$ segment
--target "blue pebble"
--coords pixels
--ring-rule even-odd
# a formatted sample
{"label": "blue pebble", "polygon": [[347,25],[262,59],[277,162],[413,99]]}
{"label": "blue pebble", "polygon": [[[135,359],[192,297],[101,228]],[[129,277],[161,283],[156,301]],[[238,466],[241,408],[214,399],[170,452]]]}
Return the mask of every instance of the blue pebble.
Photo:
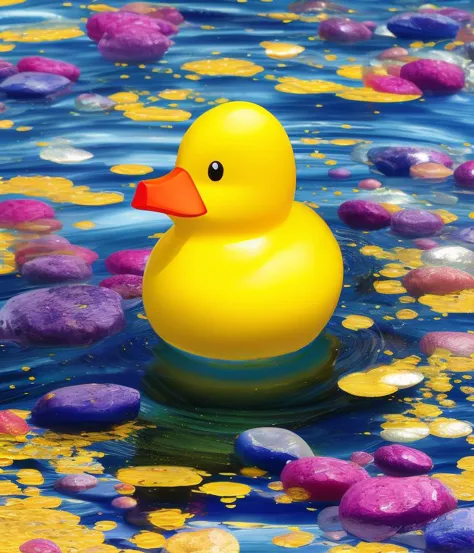
{"label": "blue pebble", "polygon": [[34,72],[22,72],[11,76],[5,79],[0,85],[0,91],[5,92],[9,97],[24,98],[41,98],[53,95],[66,89],[72,82],[65,77],[59,75],[46,73]]}
{"label": "blue pebble", "polygon": [[296,434],[286,429],[273,427],[261,427],[248,430],[239,435],[235,442],[235,452],[241,462],[247,466],[255,466],[273,473],[279,473],[283,469],[287,462],[306,457],[312,457],[313,453],[309,445],[300,437]]}
{"label": "blue pebble", "polygon": [[387,176],[409,176],[410,167],[416,164],[428,162],[439,163],[451,168],[453,162],[449,156],[444,152],[417,147],[403,146],[392,146],[388,147],[373,147],[367,152],[368,161],[374,165],[377,170]]}
{"label": "blue pebble", "polygon": [[474,507],[455,510],[443,515],[431,523],[426,527],[425,534],[427,550],[434,553],[474,553]]}
{"label": "blue pebble", "polygon": [[414,39],[424,40],[441,39],[448,39],[455,38],[460,28],[460,24],[456,21],[446,16],[433,13],[406,13],[391,18],[387,23],[387,29],[399,38]]}

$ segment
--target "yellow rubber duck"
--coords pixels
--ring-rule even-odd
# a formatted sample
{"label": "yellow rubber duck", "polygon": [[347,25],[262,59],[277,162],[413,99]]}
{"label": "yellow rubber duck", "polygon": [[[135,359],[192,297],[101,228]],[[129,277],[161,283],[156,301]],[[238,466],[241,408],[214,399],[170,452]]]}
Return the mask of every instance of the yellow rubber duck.
{"label": "yellow rubber duck", "polygon": [[139,182],[132,204],[135,208],[168,214],[174,224],[157,243],[147,263],[143,285],[143,299],[147,318],[157,334],[173,347],[198,356],[226,360],[248,360],[273,357],[297,351],[312,342],[327,324],[337,304],[342,287],[343,263],[338,243],[324,221],[307,205],[294,201],[296,182],[296,167],[291,143],[283,127],[271,113],[256,104],[245,102],[230,102],[218,106],[201,115],[185,133],[179,149],[175,169],[162,178]]}

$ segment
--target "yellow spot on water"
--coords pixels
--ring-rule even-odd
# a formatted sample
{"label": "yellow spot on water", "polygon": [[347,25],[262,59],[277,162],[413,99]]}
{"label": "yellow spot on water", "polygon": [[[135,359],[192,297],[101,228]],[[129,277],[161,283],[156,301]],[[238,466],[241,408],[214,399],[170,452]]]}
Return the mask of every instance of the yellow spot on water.
{"label": "yellow spot on water", "polygon": [[44,479],[42,475],[38,470],[34,469],[20,469],[17,474],[18,483],[31,486],[38,486],[44,484]]}
{"label": "yellow spot on water", "polygon": [[398,103],[416,100],[421,96],[417,95],[402,95],[378,92],[370,88],[350,88],[346,87],[345,91],[335,94],[339,97],[348,100],[363,102],[388,103]]}
{"label": "yellow spot on water", "polygon": [[401,443],[411,443],[427,437],[430,433],[429,426],[425,423],[416,419],[401,416],[401,417],[396,420],[391,420],[382,424],[382,429],[381,436],[384,440]]}
{"label": "yellow spot on water", "polygon": [[167,487],[194,486],[202,483],[202,476],[196,469],[185,467],[160,465],[156,466],[145,466],[124,468],[119,470],[116,477],[122,482],[133,485],[137,487]]}
{"label": "yellow spot on water", "polygon": [[276,481],[268,484],[268,488],[274,491],[281,491],[283,490],[283,486],[282,482],[278,481]]}
{"label": "yellow spot on water", "polygon": [[265,54],[269,57],[275,59],[290,59],[295,57],[299,54],[305,50],[305,48],[296,44],[287,43],[281,42],[276,42],[264,41],[259,44],[265,49]]}
{"label": "yellow spot on water", "polygon": [[240,473],[244,476],[248,477],[255,478],[263,476],[267,474],[267,472],[263,470],[256,467],[245,467],[240,470]]}
{"label": "yellow spot on water", "polygon": [[16,128],[16,131],[21,132],[25,132],[29,131],[33,129],[33,127],[29,126],[20,126]]}
{"label": "yellow spot on water", "polygon": [[363,66],[359,65],[348,65],[342,66],[336,71],[338,75],[349,79],[358,80],[362,80],[363,76]]}
{"label": "yellow spot on water", "polygon": [[142,531],[131,538],[130,542],[136,545],[141,548],[146,549],[154,549],[161,548],[165,545],[166,541],[165,537],[160,534],[153,532],[146,531]]}
{"label": "yellow spot on water", "polygon": [[430,294],[422,296],[418,301],[422,304],[430,306],[433,311],[441,313],[474,313],[474,289],[468,289],[470,290],[465,290],[458,293],[448,294],[444,296],[432,295]]}
{"label": "yellow spot on water", "polygon": [[283,77],[279,79],[279,83],[275,87],[276,90],[287,93],[296,94],[311,94],[330,93],[334,93],[345,90],[346,87],[337,83],[333,83],[328,81],[318,80],[305,80],[294,77]]}
{"label": "yellow spot on water", "polygon": [[357,315],[349,315],[343,320],[342,325],[344,327],[351,330],[355,330],[366,329],[370,328],[374,325],[374,321],[370,318],[365,316]]}
{"label": "yellow spot on water", "polygon": [[396,280],[385,280],[383,281],[374,281],[373,285],[375,289],[378,293],[387,295],[396,294],[402,294],[406,293],[406,289],[405,289],[400,281]]}
{"label": "yellow spot on water", "polygon": [[193,91],[189,89],[166,89],[158,94],[159,97],[164,99],[178,101],[182,100],[186,100]]}
{"label": "yellow spot on water", "polygon": [[334,140],[330,140],[330,143],[334,145],[341,146],[350,146],[358,144],[365,141],[358,139],[332,139]]}
{"label": "yellow spot on water", "polygon": [[163,530],[171,531],[181,528],[185,525],[187,519],[192,518],[193,515],[184,513],[179,509],[160,509],[153,512],[148,515],[148,521],[154,526]]}
{"label": "yellow spot on water", "polygon": [[305,546],[311,544],[314,540],[314,536],[311,532],[297,531],[275,537],[271,540],[273,544],[280,547],[291,548],[297,548]]}
{"label": "yellow spot on water", "polygon": [[110,95],[109,98],[114,101],[118,104],[131,104],[135,103],[139,100],[139,96],[137,94],[130,92],[121,92]]}
{"label": "yellow spot on water", "polygon": [[401,320],[410,320],[414,319],[418,317],[418,313],[416,311],[409,309],[403,309],[396,312],[396,317]]}
{"label": "yellow spot on water", "polygon": [[123,165],[118,165],[111,167],[110,171],[117,174],[124,175],[144,175],[153,172],[153,168],[145,165],[131,164],[121,164]]}
{"label": "yellow spot on water", "polygon": [[382,397],[393,394],[399,390],[396,386],[381,382],[379,374],[374,374],[370,371],[365,373],[356,372],[341,378],[338,382],[339,388],[351,395],[359,397]]}
{"label": "yellow spot on water", "polygon": [[105,4],[92,4],[86,7],[93,12],[100,12],[98,13],[105,12],[113,12],[118,11],[118,8],[113,7]]}
{"label": "yellow spot on water", "polygon": [[202,485],[199,489],[202,493],[219,497],[226,497],[243,496],[248,495],[251,491],[251,487],[245,484],[229,482],[214,482]]}
{"label": "yellow spot on water", "polygon": [[96,224],[91,221],[85,220],[83,221],[79,221],[73,224],[73,227],[77,228],[81,230],[90,230],[94,228],[95,228]]}
{"label": "yellow spot on water", "polygon": [[192,71],[201,75],[220,76],[252,77],[264,70],[261,66],[257,65],[250,61],[231,58],[219,58],[217,59],[211,59],[188,62],[182,65],[182,69],[188,71]]}
{"label": "yellow spot on water", "polygon": [[104,531],[109,531],[114,529],[117,527],[117,523],[114,521],[99,521],[94,525],[94,529]]}
{"label": "yellow spot on water", "polygon": [[23,29],[19,31],[9,30],[0,33],[0,39],[5,41],[33,43],[42,42],[56,41],[76,38],[84,35],[84,32],[77,27],[72,27],[60,29],[56,28],[52,29],[42,29],[44,28],[36,29],[35,28],[29,29]]}
{"label": "yellow spot on water", "polygon": [[458,218],[456,215],[446,210],[442,209],[438,209],[433,211],[433,213],[435,213],[439,215],[443,220],[445,224],[449,224],[456,221]]}
{"label": "yellow spot on water", "polygon": [[334,547],[329,550],[329,553],[408,553],[408,550],[404,547],[391,544],[361,542],[354,547],[348,545],[342,545]]}
{"label": "yellow spot on water", "polygon": [[124,116],[135,121],[145,121],[149,122],[154,121],[172,121],[176,122],[188,120],[191,116],[191,113],[183,110],[175,109],[169,109],[152,106],[150,107],[144,107],[137,109],[125,111]]}
{"label": "yellow spot on water", "polygon": [[437,479],[444,483],[452,492],[457,499],[463,501],[470,501],[474,500],[474,473],[467,471],[460,474],[440,473],[442,474],[433,474],[433,478]]}
{"label": "yellow spot on water", "polygon": [[26,1],[27,0],[0,0],[0,7],[4,7],[13,5],[20,4]]}
{"label": "yellow spot on water", "polygon": [[[8,52],[12,50],[16,47],[14,44],[0,44],[0,52]],[[24,1],[26,0],[22,0],[20,1]]]}
{"label": "yellow spot on water", "polygon": [[11,120],[0,120],[0,129],[9,129],[13,127],[14,126],[14,122]]}

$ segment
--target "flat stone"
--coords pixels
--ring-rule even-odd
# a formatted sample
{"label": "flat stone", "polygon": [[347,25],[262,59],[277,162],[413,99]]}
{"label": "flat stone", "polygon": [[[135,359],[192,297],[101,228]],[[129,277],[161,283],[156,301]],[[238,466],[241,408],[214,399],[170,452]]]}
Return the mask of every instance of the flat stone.
{"label": "flat stone", "polygon": [[84,473],[78,474],[70,474],[63,477],[57,480],[54,484],[54,489],[67,493],[77,493],[95,488],[99,484],[99,480],[95,476]]}
{"label": "flat stone", "polygon": [[146,15],[142,15],[126,11],[120,11],[116,12],[105,12],[92,15],[88,20],[86,26],[87,33],[90,38],[98,43],[106,34],[110,36],[117,36],[133,27],[142,31],[143,34],[148,33],[158,32],[165,36],[171,35],[177,33],[177,27],[173,24],[164,20],[151,18]]}
{"label": "flat stone", "polygon": [[141,63],[154,62],[162,58],[171,45],[171,41],[163,34],[157,30],[153,31],[136,25],[132,25],[126,29],[118,32],[114,31],[108,31],[101,39],[98,44],[99,51],[104,58],[112,62],[133,63]]}
{"label": "flat stone", "polygon": [[414,165],[410,167],[410,176],[416,179],[433,180],[440,181],[444,180],[453,174],[453,170],[439,163],[427,162]]}
{"label": "flat stone", "polygon": [[373,455],[367,452],[361,451],[356,451],[351,454],[350,459],[353,462],[363,467],[367,466],[368,465],[373,462],[374,458]]}
{"label": "flat stone", "polygon": [[474,507],[468,507],[467,508],[457,509],[441,516],[426,527],[425,534],[427,548],[430,552],[437,553],[472,553],[474,550]]}
{"label": "flat stone", "polygon": [[55,283],[88,279],[93,274],[90,265],[80,257],[65,255],[50,255],[36,258],[27,262],[22,266],[21,271],[22,276],[33,283]]}
{"label": "flat stone", "polygon": [[0,83],[0,91],[6,93],[8,96],[16,98],[41,98],[54,95],[58,93],[63,92],[70,86],[71,81],[65,77],[58,75],[48,73],[30,72],[23,72],[9,77]]}
{"label": "flat stone", "polygon": [[380,447],[374,454],[374,464],[387,475],[392,476],[413,476],[427,474],[433,467],[433,461],[428,455],[421,451],[401,444],[394,444]]}
{"label": "flat stone", "polygon": [[387,29],[398,38],[421,40],[432,40],[451,39],[455,38],[460,28],[459,23],[448,17],[437,13],[415,13],[406,13],[392,17],[387,23]]}
{"label": "flat stone", "polygon": [[52,541],[46,539],[40,538],[34,538],[36,539],[29,540],[25,542],[18,548],[21,553],[62,553],[60,547]]}
{"label": "flat stone", "polygon": [[390,226],[391,215],[384,207],[377,203],[366,200],[350,200],[341,204],[338,210],[338,216],[346,225],[352,228],[362,230],[377,230]]}
{"label": "flat stone", "polygon": [[75,102],[75,106],[79,111],[93,113],[107,111],[112,110],[117,103],[113,100],[107,97],[92,93],[85,93],[76,97]]}
{"label": "flat stone", "polygon": [[0,228],[13,228],[20,223],[24,223],[46,218],[54,218],[55,213],[53,208],[49,205],[39,200],[25,199],[19,199],[15,200],[0,201]]}
{"label": "flat stone", "polygon": [[364,78],[364,83],[371,88],[379,92],[392,94],[421,96],[422,92],[415,84],[411,82],[396,76],[372,75]]}
{"label": "flat stone", "polygon": [[474,334],[463,332],[439,331],[441,332],[431,332],[424,335],[420,342],[420,349],[425,355],[429,356],[433,355],[436,351],[438,349],[446,350],[457,356],[468,357],[474,354]]}
{"label": "flat stone", "polygon": [[330,42],[351,43],[369,40],[372,36],[371,30],[363,24],[359,22],[348,19],[350,18],[333,17],[322,21],[319,25],[319,36],[324,39]]}
{"label": "flat stone", "polygon": [[99,286],[111,289],[120,294],[123,299],[128,299],[137,298],[142,296],[143,281],[143,277],[139,275],[129,274],[119,274],[105,279],[100,282]]}
{"label": "flat stone", "polygon": [[405,79],[414,83],[418,88],[424,92],[431,92],[441,94],[449,94],[457,92],[463,88],[465,84],[465,78],[464,71],[458,66],[447,61],[430,59],[421,59],[405,64],[400,71],[400,76]]}
{"label": "flat stone", "polygon": [[444,295],[469,289],[474,289],[474,276],[461,270],[449,267],[443,267],[423,267],[411,270],[408,274],[403,277],[402,282],[408,293],[416,298],[426,294]]}
{"label": "flat stone", "polygon": [[77,81],[80,76],[80,70],[76,65],[63,61],[41,56],[29,56],[21,59],[18,63],[17,67],[20,72],[30,72],[49,73],[59,75],[65,77],[71,81]]}
{"label": "flat stone", "polygon": [[12,411],[10,410],[2,410],[0,413],[0,435],[6,435],[16,437],[20,436],[24,436],[30,432],[30,428],[27,422],[21,417]]}
{"label": "flat stone", "polygon": [[133,274],[142,276],[144,273],[145,267],[152,250],[151,248],[144,248],[146,249],[123,250],[115,252],[107,257],[105,263],[108,271],[113,274]]}
{"label": "flat stone", "polygon": [[391,222],[391,229],[394,233],[407,238],[416,238],[429,237],[438,233],[444,226],[444,221],[439,215],[428,211],[411,209],[406,209],[397,212],[392,215]]}

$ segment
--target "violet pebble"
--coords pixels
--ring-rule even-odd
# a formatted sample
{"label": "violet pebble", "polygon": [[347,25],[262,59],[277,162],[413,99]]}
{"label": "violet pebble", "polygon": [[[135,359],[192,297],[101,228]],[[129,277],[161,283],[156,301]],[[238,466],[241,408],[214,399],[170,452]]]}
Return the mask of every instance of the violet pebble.
{"label": "violet pebble", "polygon": [[391,222],[391,231],[398,235],[409,238],[415,238],[428,237],[437,234],[444,226],[444,221],[438,214],[423,210],[409,209],[396,212],[392,215]]}
{"label": "violet pebble", "polygon": [[45,218],[53,218],[55,213],[53,208],[42,201],[30,199],[19,199],[15,200],[0,201],[0,228],[14,228],[17,224]]}
{"label": "violet pebble", "polygon": [[12,63],[5,60],[0,60],[0,81],[18,73],[19,71],[17,67],[13,64]]}
{"label": "violet pebble", "polygon": [[9,96],[15,98],[41,98],[57,94],[66,90],[72,82],[65,77],[49,73],[29,72],[23,72],[11,76],[0,83],[0,92],[4,92]]}
{"label": "violet pebble", "polygon": [[329,18],[321,22],[319,26],[319,35],[321,38],[331,42],[350,43],[369,40],[372,36],[371,30],[363,24],[359,22],[351,20],[348,18],[333,17],[335,18]]}
{"label": "violet pebble", "polygon": [[402,95],[413,95],[418,96],[422,95],[422,91],[413,83],[407,80],[394,76],[372,75],[364,79],[364,83],[371,88],[379,92]]}
{"label": "violet pebble", "polygon": [[418,530],[434,519],[456,508],[457,501],[448,488],[441,482],[428,476],[396,477],[383,476],[364,480],[353,485],[345,494],[339,506],[339,514],[343,528],[350,534],[367,541],[382,541],[391,537],[398,533]]}
{"label": "violet pebble", "polygon": [[373,462],[374,458],[370,453],[362,451],[356,451],[351,454],[350,459],[353,462],[363,467],[364,467]]}
{"label": "violet pebble", "polygon": [[401,146],[392,146],[390,147],[375,147],[370,149],[367,154],[368,161],[374,165],[378,171],[388,176],[408,176],[411,165],[428,162],[439,163],[452,168],[453,162],[449,155],[440,151],[425,148]]}
{"label": "violet pebble", "polygon": [[335,168],[333,169],[329,169],[328,172],[328,176],[333,179],[345,179],[349,178],[351,175],[351,171],[345,168]]}
{"label": "violet pebble", "polygon": [[345,224],[352,228],[362,230],[377,230],[390,226],[391,215],[384,207],[377,203],[366,200],[350,200],[341,204],[338,210],[338,216]]}
{"label": "violet pebble", "polygon": [[429,524],[425,530],[425,534],[427,549],[433,553],[472,553],[474,550],[474,507],[468,507],[455,510],[445,514]]}
{"label": "violet pebble", "polygon": [[126,274],[143,275],[147,261],[152,251],[153,250],[149,248],[142,249],[124,250],[118,251],[108,256],[105,262],[108,271],[113,274]]}
{"label": "violet pebble", "polygon": [[421,238],[419,239],[415,239],[413,243],[417,246],[416,247],[422,250],[427,250],[438,247],[438,242],[428,238]]}
{"label": "violet pebble", "polygon": [[374,190],[379,188],[383,186],[381,182],[375,179],[372,179],[368,178],[370,179],[365,179],[361,180],[358,184],[358,188],[365,190]]}
{"label": "violet pebble", "polygon": [[393,16],[387,23],[387,29],[398,38],[425,40],[455,38],[460,28],[459,23],[448,17],[437,13],[404,13],[404,14]]}
{"label": "violet pebble", "polygon": [[461,188],[470,189],[474,189],[474,161],[470,160],[472,161],[467,161],[458,166],[454,172],[454,177],[456,185]]}
{"label": "violet pebble", "polygon": [[24,542],[19,548],[20,553],[61,553],[60,547],[53,542],[47,539],[41,538],[35,538]]}
{"label": "violet pebble", "polygon": [[132,274],[119,274],[105,279],[99,283],[99,286],[111,289],[120,294],[123,299],[129,299],[141,297],[142,296],[143,276]]}
{"label": "violet pebble", "polygon": [[117,333],[125,327],[125,320],[121,296],[112,290],[89,285],[69,285],[59,287],[39,289],[19,294],[8,300],[0,311],[0,335],[2,339],[28,345],[86,346]]}
{"label": "violet pebble", "polygon": [[425,355],[430,356],[434,354],[439,349],[449,351],[451,354],[464,357],[468,357],[474,354],[474,334],[465,332],[443,331],[431,332],[424,335],[420,342],[420,349]]}
{"label": "violet pebble", "polygon": [[355,463],[329,457],[307,457],[288,463],[284,468],[280,476],[285,492],[294,500],[305,500],[327,502],[338,502],[349,488],[358,482],[370,478],[367,472],[361,467]]}
{"label": "violet pebble", "polygon": [[68,255],[82,258],[86,263],[91,264],[95,262],[98,258],[98,255],[93,251],[84,247],[70,244],[65,238],[65,243],[63,244],[51,242],[50,244],[46,243],[38,243],[40,240],[35,240],[25,245],[15,253],[15,259],[17,264],[21,266],[28,261],[46,255]]}
{"label": "violet pebble", "polygon": [[392,476],[414,476],[426,474],[433,468],[433,464],[432,460],[428,455],[421,451],[401,444],[393,444],[384,446],[375,451],[374,456],[374,462],[376,466],[386,474]]}
{"label": "violet pebble", "polygon": [[134,498],[130,497],[122,496],[123,497],[118,497],[114,499],[113,499],[112,503],[111,503],[113,507],[123,510],[126,510],[131,509],[137,506],[137,502]]}
{"label": "violet pebble", "polygon": [[76,65],[63,61],[40,56],[30,56],[21,59],[17,65],[19,72],[34,72],[56,74],[67,78],[72,81],[77,81],[80,75],[80,70]]}
{"label": "violet pebble", "polygon": [[443,94],[455,93],[463,88],[465,84],[465,76],[463,70],[458,66],[452,63],[441,60],[425,59],[421,59],[407,63],[401,68],[400,77],[413,83],[424,92],[431,92]]}
{"label": "violet pebble", "polygon": [[468,273],[454,268],[443,266],[435,266],[433,267],[423,267],[411,270],[408,274],[403,277],[402,282],[408,293],[416,298],[426,294],[444,295],[469,289],[474,289],[474,277]]}
{"label": "violet pebble", "polygon": [[113,109],[117,103],[113,100],[107,97],[92,93],[85,93],[80,95],[75,98],[75,106],[79,111],[92,113],[99,112],[107,111]]}
{"label": "violet pebble", "polygon": [[55,489],[61,491],[68,493],[77,493],[95,488],[98,485],[99,481],[95,476],[84,473],[79,474],[70,474],[63,477],[57,480],[54,484]]}
{"label": "violet pebble", "polygon": [[101,54],[105,59],[115,62],[123,62],[139,63],[152,62],[161,58],[167,51],[171,45],[171,41],[167,37],[157,30],[154,31],[140,26],[132,25],[126,29],[119,31],[111,30],[106,33],[98,43],[98,47]]}
{"label": "violet pebble", "polygon": [[93,274],[90,265],[80,257],[65,255],[50,255],[36,258],[25,263],[22,267],[21,272],[22,276],[33,283],[54,283],[87,279]]}
{"label": "violet pebble", "polygon": [[474,227],[467,227],[457,232],[457,238],[458,238],[463,241],[470,244],[474,244]]}
{"label": "violet pebble", "polygon": [[445,7],[438,9],[428,9],[430,8],[421,9],[420,12],[427,13],[436,13],[450,18],[460,23],[466,23],[472,20],[472,15],[471,13],[461,9],[453,7]]}
{"label": "violet pebble", "polygon": [[135,419],[138,415],[140,408],[140,393],[132,388],[115,384],[100,384],[93,383],[60,388],[46,394],[39,399],[32,410],[32,416],[35,423],[46,427],[69,426],[80,427],[110,425],[118,424]]}

